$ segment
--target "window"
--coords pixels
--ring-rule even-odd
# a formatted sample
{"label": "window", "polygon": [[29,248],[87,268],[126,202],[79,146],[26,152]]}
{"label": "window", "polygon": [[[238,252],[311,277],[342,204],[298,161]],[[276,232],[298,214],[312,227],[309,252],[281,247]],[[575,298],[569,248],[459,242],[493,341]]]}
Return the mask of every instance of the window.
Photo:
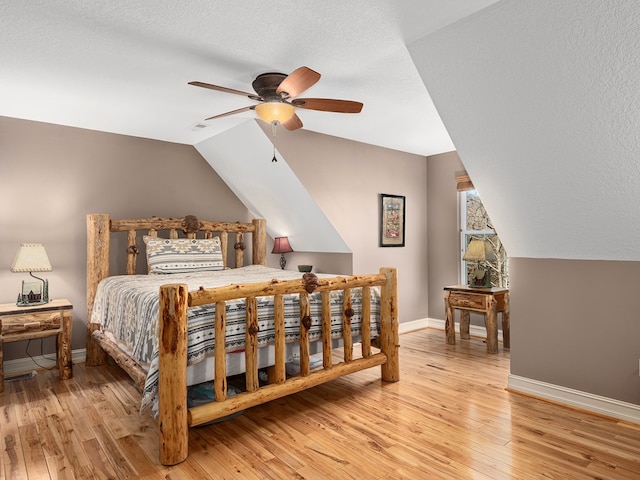
{"label": "window", "polygon": [[[461,253],[460,258],[462,259],[471,240],[475,239],[487,241],[496,258],[496,261],[486,261],[480,266],[489,269],[491,277],[491,286],[498,287],[508,287],[508,261],[507,254],[497,234],[476,190],[472,189],[467,189],[459,192],[460,204],[460,236]],[[461,260],[461,278],[463,283],[469,284],[471,278],[477,267],[476,262]],[[473,188],[473,184],[468,183]]]}

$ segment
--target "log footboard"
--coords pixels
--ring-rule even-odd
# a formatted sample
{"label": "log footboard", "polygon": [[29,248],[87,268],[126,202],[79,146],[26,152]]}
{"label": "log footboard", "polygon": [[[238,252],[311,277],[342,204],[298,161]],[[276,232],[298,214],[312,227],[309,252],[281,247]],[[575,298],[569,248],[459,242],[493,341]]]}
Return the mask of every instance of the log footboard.
{"label": "log footboard", "polygon": [[[351,373],[379,365],[383,381],[394,382],[399,380],[397,298],[397,276],[395,268],[383,268],[378,275],[339,277],[318,280],[316,290],[322,292],[322,323],[323,333],[330,329],[331,321],[329,298],[331,290],[343,290],[343,326],[344,360],[333,364],[331,335],[323,335],[323,365],[320,370],[310,371],[309,346],[307,333],[308,297],[305,280],[267,282],[227,286],[190,292],[184,284],[164,285],[160,290],[160,327],[159,430],[160,460],[162,464],[173,465],[184,461],[188,454],[188,428],[203,424],[260,404],[298,392]],[[188,307],[216,303],[216,373],[214,382],[215,402],[187,409],[186,380],[187,318]],[[227,399],[224,333],[225,325],[225,302],[242,297],[247,302],[246,391]],[[261,388],[257,381],[257,314],[254,306],[256,296],[274,296],[274,313],[276,326],[274,382]],[[365,294],[371,286],[381,286],[379,353],[371,353],[371,333],[362,321],[362,357],[354,359],[350,328],[350,319],[352,315],[350,289],[363,288],[363,316],[370,311],[370,296]],[[284,312],[282,295],[296,293],[300,295],[300,376],[286,378],[285,367]]]}

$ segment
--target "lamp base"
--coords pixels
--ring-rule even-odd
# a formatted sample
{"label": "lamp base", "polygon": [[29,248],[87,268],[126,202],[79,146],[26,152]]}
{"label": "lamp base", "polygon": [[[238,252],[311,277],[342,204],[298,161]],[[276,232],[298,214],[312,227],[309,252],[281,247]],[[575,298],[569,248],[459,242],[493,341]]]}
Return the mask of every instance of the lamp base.
{"label": "lamp base", "polygon": [[32,301],[26,300],[21,300],[21,295],[19,295],[16,304],[16,306],[21,307],[27,307],[31,306],[44,305],[50,302],[49,301],[49,300]]}
{"label": "lamp base", "polygon": [[16,306],[23,307],[42,305],[49,303],[48,284],[48,280],[37,277],[31,273],[31,276],[39,280],[42,283],[36,282],[22,282],[22,292],[18,294]]}
{"label": "lamp base", "polygon": [[490,271],[478,268],[474,271],[473,275],[470,279],[468,286],[474,288],[492,288],[491,282],[491,278]]}
{"label": "lamp base", "polygon": [[283,269],[284,271],[286,264],[286,260],[284,254],[281,254],[280,263],[281,269]]}

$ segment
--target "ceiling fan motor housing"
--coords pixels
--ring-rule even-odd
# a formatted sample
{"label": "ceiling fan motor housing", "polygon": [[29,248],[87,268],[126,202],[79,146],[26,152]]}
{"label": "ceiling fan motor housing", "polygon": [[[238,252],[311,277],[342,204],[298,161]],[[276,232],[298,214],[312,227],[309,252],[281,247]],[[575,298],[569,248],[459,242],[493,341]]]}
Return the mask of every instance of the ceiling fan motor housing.
{"label": "ceiling fan motor housing", "polygon": [[276,93],[276,91],[281,82],[288,76],[287,74],[271,72],[272,73],[265,73],[258,75],[252,83],[252,86],[255,92],[266,101],[282,100],[281,96]]}

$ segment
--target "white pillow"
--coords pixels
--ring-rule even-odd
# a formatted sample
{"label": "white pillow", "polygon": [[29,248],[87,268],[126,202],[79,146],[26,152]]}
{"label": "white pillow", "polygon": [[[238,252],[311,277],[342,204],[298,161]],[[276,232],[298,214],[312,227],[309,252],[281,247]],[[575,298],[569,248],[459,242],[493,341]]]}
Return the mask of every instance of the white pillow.
{"label": "white pillow", "polygon": [[217,236],[210,239],[164,239],[144,235],[143,239],[146,246],[147,265],[150,273],[181,273],[197,271],[215,271],[224,269],[220,240]]}

